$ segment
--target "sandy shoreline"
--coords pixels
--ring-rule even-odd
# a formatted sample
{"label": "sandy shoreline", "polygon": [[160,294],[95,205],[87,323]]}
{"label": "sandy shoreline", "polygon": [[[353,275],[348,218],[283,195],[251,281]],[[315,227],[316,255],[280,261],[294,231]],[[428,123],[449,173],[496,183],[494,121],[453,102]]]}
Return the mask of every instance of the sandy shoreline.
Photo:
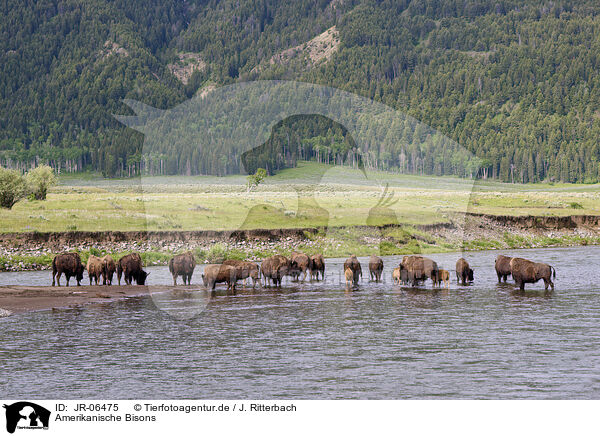
{"label": "sandy shoreline", "polygon": [[[78,286],[62,287],[42,286],[0,286],[0,315],[4,316],[34,311],[71,308],[92,304],[112,302],[127,298],[150,295],[147,286],[95,286]],[[164,291],[169,291],[172,287],[164,286]],[[154,290],[153,286],[153,293],[163,289]]]}

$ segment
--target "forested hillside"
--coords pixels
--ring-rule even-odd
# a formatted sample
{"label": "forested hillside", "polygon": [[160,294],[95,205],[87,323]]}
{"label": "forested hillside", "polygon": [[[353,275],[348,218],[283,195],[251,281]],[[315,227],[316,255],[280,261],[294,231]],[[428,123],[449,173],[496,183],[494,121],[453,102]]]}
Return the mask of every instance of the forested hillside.
{"label": "forested hillside", "polygon": [[[211,87],[258,79],[293,79],[337,87],[389,105],[440,131],[475,154],[480,168],[476,176],[523,182],[549,180],[597,182],[600,174],[600,4],[591,0],[555,1],[480,0],[358,1],[349,0],[280,2],[275,0],[173,1],[43,0],[31,1],[17,0],[0,4],[0,164],[23,169],[43,160],[64,171],[97,170],[108,176],[134,175],[142,171],[185,174],[211,171],[209,166],[175,156],[165,156],[168,162],[149,168],[141,155],[143,135],[119,123],[112,114],[132,114],[121,100],[130,98],[166,110]],[[347,150],[354,143],[341,126],[318,119],[294,119],[281,125],[267,148],[274,155],[286,145],[288,153],[279,160],[266,156],[275,168],[293,164],[296,158],[326,160]],[[434,172],[433,157],[404,150],[401,145],[369,148],[366,164],[380,168],[408,172]],[[443,175],[457,171],[453,164],[441,170]]]}

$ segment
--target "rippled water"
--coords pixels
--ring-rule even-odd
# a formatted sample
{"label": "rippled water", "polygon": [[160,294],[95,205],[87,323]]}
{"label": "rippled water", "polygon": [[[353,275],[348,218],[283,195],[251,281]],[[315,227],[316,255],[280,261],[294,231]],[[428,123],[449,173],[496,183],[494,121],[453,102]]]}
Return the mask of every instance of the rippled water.
{"label": "rippled water", "polygon": [[[453,277],[450,291],[432,290],[430,283],[418,291],[391,286],[389,277],[399,258],[384,258],[387,283],[374,285],[363,278],[359,290],[347,292],[336,282],[338,275],[327,284],[292,284],[279,291],[271,289],[239,292],[236,296],[217,295],[199,316],[182,321],[157,308],[152,299],[147,297],[71,310],[32,313],[0,319],[0,396],[20,398],[314,398],[367,399],[404,398],[600,398],[600,301],[598,279],[600,246],[579,248],[503,251],[547,262],[557,267],[556,291],[548,296],[543,292],[514,293],[512,285],[498,285],[493,268],[496,252],[467,253],[467,258],[475,270],[475,285],[466,287],[457,286]],[[0,283],[48,284],[49,272],[36,273],[0,274]],[[189,310],[191,293],[163,294],[160,304],[172,313]],[[166,268],[151,268],[151,283],[171,283]],[[430,255],[444,268],[452,270],[458,254]],[[341,270],[339,259],[326,262],[329,272]],[[543,291],[543,282],[527,287]]]}

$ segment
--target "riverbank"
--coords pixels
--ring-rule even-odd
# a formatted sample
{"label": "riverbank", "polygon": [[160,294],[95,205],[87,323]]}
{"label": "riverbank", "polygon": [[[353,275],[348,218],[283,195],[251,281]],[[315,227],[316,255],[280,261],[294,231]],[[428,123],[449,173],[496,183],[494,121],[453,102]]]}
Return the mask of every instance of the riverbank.
{"label": "riverbank", "polygon": [[90,254],[99,255],[110,254],[116,258],[133,251],[141,252],[145,265],[165,265],[174,254],[186,251],[194,252],[199,262],[219,262],[225,259],[249,259],[258,261],[275,254],[289,255],[294,250],[309,254],[322,253],[327,257],[342,257],[354,254],[360,256],[375,255],[396,255],[467,250],[562,247],[600,244],[600,216],[582,215],[560,217],[518,216],[501,216],[473,213],[460,216],[451,216],[447,223],[419,225],[350,226],[344,227],[222,231],[81,232],[15,233],[0,234],[0,271],[19,271],[49,269],[55,253],[78,250],[84,262]]}

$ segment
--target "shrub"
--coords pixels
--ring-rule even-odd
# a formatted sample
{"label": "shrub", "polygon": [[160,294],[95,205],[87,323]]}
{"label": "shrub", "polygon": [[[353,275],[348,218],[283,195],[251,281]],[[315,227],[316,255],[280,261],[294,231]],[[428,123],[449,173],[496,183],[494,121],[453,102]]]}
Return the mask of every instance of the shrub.
{"label": "shrub", "polygon": [[45,200],[46,198],[48,189],[57,184],[57,179],[52,168],[46,165],[41,165],[29,171],[26,176],[26,180],[29,191],[36,200]]}
{"label": "shrub", "polygon": [[27,191],[24,177],[17,171],[0,167],[0,207],[10,209],[13,205],[26,196]]}

